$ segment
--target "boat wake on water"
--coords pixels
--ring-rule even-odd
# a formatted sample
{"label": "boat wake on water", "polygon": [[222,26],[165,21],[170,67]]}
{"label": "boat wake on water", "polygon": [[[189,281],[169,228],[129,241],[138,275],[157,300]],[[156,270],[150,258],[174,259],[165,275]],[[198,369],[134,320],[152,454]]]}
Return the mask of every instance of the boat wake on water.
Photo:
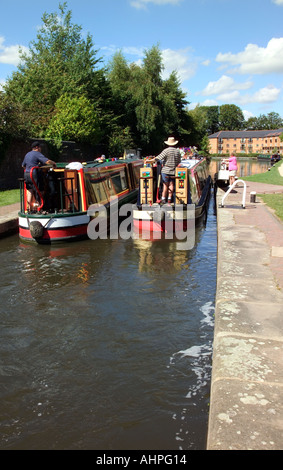
{"label": "boat wake on water", "polygon": [[197,432],[195,422],[197,418],[194,413],[199,406],[201,402],[206,402],[208,414],[208,409],[211,373],[212,349],[212,339],[208,340],[208,336],[211,336],[211,329],[214,325],[214,313],[215,309],[212,302],[206,302],[200,309],[204,316],[200,321],[200,329],[204,331],[201,338],[204,342],[200,345],[195,345],[191,346],[187,349],[181,350],[173,354],[170,358],[168,369],[174,371],[174,374],[182,374],[184,383],[184,400],[185,404],[178,414],[173,414],[173,419],[180,422],[180,428],[176,433],[175,439],[179,442],[179,449],[182,450],[189,447],[193,447]]}

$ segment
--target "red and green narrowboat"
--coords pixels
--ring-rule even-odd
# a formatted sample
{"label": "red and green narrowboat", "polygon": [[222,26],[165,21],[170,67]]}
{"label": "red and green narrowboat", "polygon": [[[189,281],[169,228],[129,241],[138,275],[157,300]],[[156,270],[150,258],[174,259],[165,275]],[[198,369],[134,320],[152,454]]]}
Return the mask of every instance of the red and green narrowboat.
{"label": "red and green narrowboat", "polygon": [[[143,159],[128,158],[130,159],[112,159],[82,163],[77,162],[57,164],[55,169],[48,166],[36,167],[31,170],[31,178],[33,178],[34,186],[33,199],[28,210],[27,197],[27,191],[24,180],[21,178],[21,208],[19,212],[19,235],[21,240],[36,242],[40,244],[49,244],[57,242],[65,242],[88,238],[87,230],[91,217],[88,213],[89,207],[94,204],[101,204],[108,208],[112,199],[117,198],[119,206],[126,203],[135,203],[138,197],[139,177],[140,169],[143,165]],[[37,178],[34,178],[34,172],[37,172]]]}

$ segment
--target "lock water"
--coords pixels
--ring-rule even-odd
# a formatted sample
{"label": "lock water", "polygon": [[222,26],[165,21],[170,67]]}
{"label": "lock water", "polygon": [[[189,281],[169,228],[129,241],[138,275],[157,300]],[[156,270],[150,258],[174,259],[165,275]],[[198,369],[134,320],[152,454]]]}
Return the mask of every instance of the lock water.
{"label": "lock water", "polygon": [[217,252],[216,218],[212,197],[206,223],[197,227],[195,248],[188,251],[176,250],[175,241],[163,240],[153,242],[138,240],[91,240],[54,247],[21,244],[17,235],[0,240],[1,329],[0,334],[0,450],[22,449],[127,450],[205,449],[209,406]]}

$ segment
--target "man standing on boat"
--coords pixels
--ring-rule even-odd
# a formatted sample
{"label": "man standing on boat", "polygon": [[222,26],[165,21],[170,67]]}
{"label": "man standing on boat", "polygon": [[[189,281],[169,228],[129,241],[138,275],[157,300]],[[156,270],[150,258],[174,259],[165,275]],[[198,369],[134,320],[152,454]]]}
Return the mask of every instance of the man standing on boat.
{"label": "man standing on boat", "polygon": [[165,143],[168,147],[162,151],[159,155],[154,158],[151,162],[158,161],[164,162],[164,165],[161,171],[161,174],[163,183],[163,187],[161,205],[165,204],[167,195],[168,193],[168,203],[171,204],[174,191],[175,170],[181,161],[181,152],[176,146],[179,142],[173,137],[169,137]]}
{"label": "man standing on boat", "polygon": [[[39,141],[34,141],[31,146],[32,150],[25,155],[22,165],[24,169],[24,179],[26,184],[27,192],[27,196],[28,208],[31,209],[31,204],[33,193],[35,190],[33,182],[30,173],[32,168],[41,165],[51,165],[56,168],[56,163],[44,156],[41,152],[41,147]],[[37,186],[37,177],[34,173],[33,178]]]}

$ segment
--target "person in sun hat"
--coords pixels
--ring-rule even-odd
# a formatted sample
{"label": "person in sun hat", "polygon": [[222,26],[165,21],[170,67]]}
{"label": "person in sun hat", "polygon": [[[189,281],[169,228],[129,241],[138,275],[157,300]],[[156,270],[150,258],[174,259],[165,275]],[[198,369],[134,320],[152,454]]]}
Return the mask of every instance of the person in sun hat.
{"label": "person in sun hat", "polygon": [[175,170],[181,161],[181,152],[176,146],[179,142],[173,137],[168,137],[167,141],[163,142],[168,146],[158,155],[151,161],[162,161],[164,164],[161,173],[163,184],[162,196],[161,205],[165,203],[168,194],[168,201],[169,205],[172,201],[172,197],[174,192]]}

